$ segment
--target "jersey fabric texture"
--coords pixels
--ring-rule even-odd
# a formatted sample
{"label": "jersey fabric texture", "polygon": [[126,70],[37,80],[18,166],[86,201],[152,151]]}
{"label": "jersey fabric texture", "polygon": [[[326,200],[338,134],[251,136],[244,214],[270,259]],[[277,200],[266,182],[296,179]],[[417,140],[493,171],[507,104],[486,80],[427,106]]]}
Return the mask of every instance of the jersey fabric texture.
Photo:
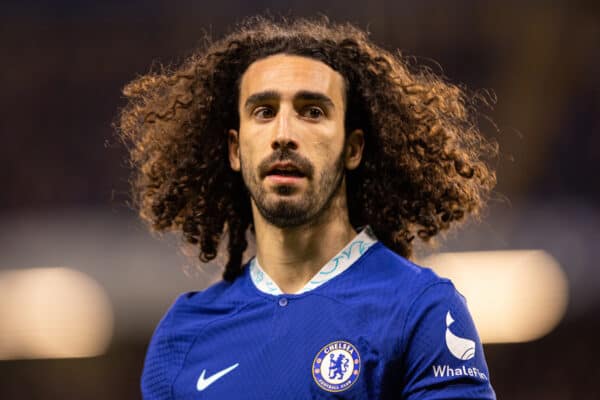
{"label": "jersey fabric texture", "polygon": [[277,288],[254,259],[243,269],[244,273],[231,283],[220,282],[203,291],[184,294],[178,298],[156,328],[148,349],[141,381],[144,399],[409,399],[495,399],[482,347],[464,299],[449,280],[439,277],[429,269],[420,267],[399,256],[375,240],[369,240],[363,231],[323,268],[299,294],[284,294]]}

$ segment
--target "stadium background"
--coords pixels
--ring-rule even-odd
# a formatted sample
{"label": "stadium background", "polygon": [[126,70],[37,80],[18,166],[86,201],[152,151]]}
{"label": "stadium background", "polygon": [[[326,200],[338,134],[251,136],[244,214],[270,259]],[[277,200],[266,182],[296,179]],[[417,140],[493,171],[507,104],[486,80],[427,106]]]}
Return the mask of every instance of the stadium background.
{"label": "stadium background", "polygon": [[[501,144],[497,193],[482,224],[470,224],[446,239],[435,251],[543,249],[559,262],[568,280],[569,303],[559,325],[544,337],[526,343],[490,344],[485,347],[493,384],[500,399],[588,399],[599,395],[600,278],[596,252],[600,238],[600,133],[600,6],[595,1],[380,1],[241,1],[152,1],[107,1],[3,2],[0,8],[0,135],[0,354],[0,386],[0,399],[139,399],[138,385],[145,348],[154,326],[178,292],[203,288],[218,278],[219,268],[211,264],[196,270],[171,235],[161,239],[151,236],[127,206],[128,171],[123,148],[115,138],[111,126],[123,101],[120,88],[155,62],[176,62],[198,45],[205,29],[217,38],[242,17],[269,10],[275,14],[312,16],[321,11],[335,21],[349,21],[369,30],[374,40],[388,49],[397,48],[471,89],[493,89],[499,101],[488,113],[498,126],[499,134],[488,125],[482,126]],[[93,280],[108,299],[110,340],[104,353],[92,357],[47,359],[10,356],[16,338],[34,336],[10,329],[27,311],[14,286],[7,286],[7,273],[44,267],[68,267]],[[53,281],[23,288],[20,296],[41,295],[38,311],[67,331],[81,329],[61,320],[62,310],[52,306]],[[35,324],[29,327],[40,337],[48,337],[49,333]]]}

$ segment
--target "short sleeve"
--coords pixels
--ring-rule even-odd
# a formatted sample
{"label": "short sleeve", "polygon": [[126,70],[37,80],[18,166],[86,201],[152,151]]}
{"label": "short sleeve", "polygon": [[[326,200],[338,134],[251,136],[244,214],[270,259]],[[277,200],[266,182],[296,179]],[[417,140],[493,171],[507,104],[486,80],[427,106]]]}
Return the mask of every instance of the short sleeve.
{"label": "short sleeve", "polygon": [[410,400],[423,399],[433,400],[470,399],[496,399],[495,394],[492,388],[481,342],[463,296],[458,292],[450,281],[445,280],[433,284],[424,289],[411,306],[408,312],[402,334],[403,358],[402,364],[404,373],[403,382],[402,399]]}
{"label": "short sleeve", "polygon": [[147,350],[141,380],[142,399],[147,400],[162,400],[171,398],[171,386],[174,375],[183,358],[183,355],[186,349],[185,342],[172,332],[172,321],[176,309],[183,301],[186,295],[181,295],[174,303],[163,317],[155,329]]}

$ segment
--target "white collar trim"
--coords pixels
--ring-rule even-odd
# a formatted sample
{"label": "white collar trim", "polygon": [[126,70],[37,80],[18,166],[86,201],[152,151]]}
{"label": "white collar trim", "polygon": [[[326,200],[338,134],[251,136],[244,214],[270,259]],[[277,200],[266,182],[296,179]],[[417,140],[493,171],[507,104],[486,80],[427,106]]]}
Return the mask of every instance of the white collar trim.
{"label": "white collar trim", "polygon": [[[358,234],[335,256],[326,263],[316,275],[299,291],[294,294],[300,294],[314,289],[337,276],[347,269],[370,248],[373,244],[377,243],[377,239],[369,226],[367,226]],[[283,292],[261,267],[255,256],[250,263],[250,277],[256,288],[265,293],[273,295],[281,295]]]}

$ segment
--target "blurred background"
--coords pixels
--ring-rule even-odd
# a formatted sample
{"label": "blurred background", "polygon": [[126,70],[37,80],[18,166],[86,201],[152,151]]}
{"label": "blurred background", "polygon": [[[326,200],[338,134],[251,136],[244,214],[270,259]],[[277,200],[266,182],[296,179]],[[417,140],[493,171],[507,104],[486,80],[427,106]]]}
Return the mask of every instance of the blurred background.
{"label": "blurred background", "polygon": [[[600,3],[593,1],[484,1],[348,0],[230,1],[67,1],[39,2],[25,0],[0,4],[0,166],[0,399],[137,399],[145,349],[156,324],[179,292],[202,289],[218,279],[221,271],[215,264],[199,266],[179,249],[177,237],[151,235],[128,206],[128,171],[125,152],[110,127],[123,103],[121,87],[156,63],[178,63],[198,45],[205,31],[218,38],[243,17],[266,11],[291,16],[313,16],[320,11],[336,21],[348,21],[369,30],[374,41],[387,49],[397,49],[472,90],[491,89],[499,98],[496,107],[485,112],[497,123],[499,133],[485,122],[481,127],[500,144],[497,193],[482,221],[469,223],[434,247],[420,247],[418,256],[435,264],[430,255],[441,252],[482,252],[510,250],[513,258],[493,258],[500,267],[479,279],[498,288],[490,308],[518,301],[517,308],[530,306],[531,313],[502,320],[503,327],[524,325],[540,316],[547,324],[536,335],[486,341],[485,349],[493,384],[499,399],[599,399],[600,276],[596,251],[600,242],[600,50]],[[502,265],[513,268],[513,278],[501,281]],[[542,258],[524,258],[517,250],[534,250]]]}

